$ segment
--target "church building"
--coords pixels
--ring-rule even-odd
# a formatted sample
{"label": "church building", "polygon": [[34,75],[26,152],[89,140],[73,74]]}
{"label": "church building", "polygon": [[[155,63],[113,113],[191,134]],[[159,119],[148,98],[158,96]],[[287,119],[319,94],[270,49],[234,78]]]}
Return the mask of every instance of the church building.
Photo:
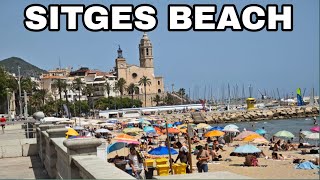
{"label": "church building", "polygon": [[[121,77],[126,80],[126,86],[132,83],[139,87],[139,92],[135,92],[135,94],[144,94],[144,86],[139,84],[140,79],[145,75],[151,82],[150,86],[147,85],[146,91],[148,96],[147,99],[147,106],[152,105],[152,99],[156,94],[160,94],[164,93],[164,82],[163,77],[159,76],[155,76],[154,71],[154,67],[153,48],[152,44],[149,38],[146,33],[144,33],[139,45],[139,56],[140,66],[127,64],[126,59],[123,57],[121,48],[119,46],[118,52],[118,56],[115,61],[116,65],[115,69],[118,81]],[[125,95],[128,95],[128,92],[124,92]],[[141,99],[143,103],[145,99]]]}

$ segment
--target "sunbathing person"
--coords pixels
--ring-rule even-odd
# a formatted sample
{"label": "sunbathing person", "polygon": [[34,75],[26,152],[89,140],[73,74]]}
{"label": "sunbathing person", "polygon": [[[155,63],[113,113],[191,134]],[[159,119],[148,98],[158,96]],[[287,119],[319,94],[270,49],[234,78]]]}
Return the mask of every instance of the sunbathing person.
{"label": "sunbathing person", "polygon": [[217,147],[213,150],[212,155],[212,161],[220,161],[222,157],[223,156],[219,155],[218,150],[219,152],[219,147]]}

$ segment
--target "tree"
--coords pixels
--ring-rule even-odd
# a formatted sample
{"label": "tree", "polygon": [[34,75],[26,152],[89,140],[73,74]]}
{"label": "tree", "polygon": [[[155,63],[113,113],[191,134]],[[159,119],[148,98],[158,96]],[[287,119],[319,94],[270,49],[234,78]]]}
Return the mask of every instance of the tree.
{"label": "tree", "polygon": [[154,99],[153,101],[156,102],[156,106],[158,106],[160,101],[161,101],[161,99],[159,95],[157,94]]}
{"label": "tree", "polygon": [[119,91],[121,96],[120,97],[122,98],[124,91],[126,82],[125,79],[121,78],[116,82],[115,87],[115,89]]}
{"label": "tree", "polygon": [[[84,86],[84,84],[81,79],[82,78],[78,78],[74,79],[72,83],[72,87],[74,91],[78,91],[79,98],[79,102],[81,101],[81,92]],[[79,114],[81,115],[81,103],[79,103]]]}
{"label": "tree", "polygon": [[180,88],[178,91],[178,93],[181,97],[182,99],[184,97],[185,93],[185,89],[184,88]]}
{"label": "tree", "polygon": [[147,95],[146,91],[146,87],[147,85],[150,86],[151,84],[151,80],[145,76],[144,76],[140,79],[139,84],[139,85],[143,85],[144,86],[145,100],[145,108],[146,106],[146,93]]}
{"label": "tree", "polygon": [[67,85],[66,80],[62,79],[56,79],[53,83],[52,85],[54,89],[58,89],[59,97],[60,97],[59,101],[58,105],[59,103],[59,109],[60,109],[59,111],[61,112],[60,117],[62,117],[63,108],[62,105],[63,104],[62,101],[62,93],[63,91],[65,92],[65,96],[67,97],[66,91],[63,90],[67,90],[65,89],[67,89]]}
{"label": "tree", "polygon": [[128,95],[129,93],[131,96],[132,101],[133,99],[133,97],[136,90],[136,86],[137,87],[134,83],[130,83],[128,87],[127,88]]}
{"label": "tree", "polygon": [[106,82],[105,85],[105,89],[107,92],[108,98],[110,96],[111,86],[109,82]]}
{"label": "tree", "polygon": [[166,105],[174,105],[175,101],[174,103],[174,99],[172,95],[171,94],[167,94],[167,95],[164,100]]}
{"label": "tree", "polygon": [[93,101],[92,97],[94,92],[94,88],[92,84],[87,84],[83,91],[84,93],[87,97],[90,103],[90,104],[93,109],[93,105],[91,104],[93,104],[92,100]]}

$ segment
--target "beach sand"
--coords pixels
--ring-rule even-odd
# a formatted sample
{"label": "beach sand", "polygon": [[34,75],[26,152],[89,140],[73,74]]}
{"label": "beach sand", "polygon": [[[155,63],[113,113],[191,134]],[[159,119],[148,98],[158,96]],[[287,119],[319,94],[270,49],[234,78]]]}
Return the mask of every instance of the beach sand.
{"label": "beach sand", "polygon": [[[293,164],[293,158],[289,158],[286,160],[274,160],[262,158],[258,158],[259,165],[267,165],[267,167],[247,167],[241,166],[245,160],[245,157],[228,156],[234,149],[234,147],[230,147],[224,146],[225,152],[219,151],[222,156],[223,161],[214,162],[208,164],[209,172],[213,172],[226,171],[253,178],[266,179],[318,179],[318,169],[311,170],[307,170],[295,169],[296,164]],[[302,150],[294,151],[278,152],[285,157],[292,156],[303,159],[308,160],[316,159],[315,158],[316,155],[302,155],[298,153]],[[108,158],[111,158],[118,154],[120,156],[124,156],[128,155],[129,151],[127,148],[125,148],[108,154]],[[265,156],[271,157],[272,150],[271,152],[268,146],[266,147],[258,147],[267,155]],[[195,155],[192,155],[193,172],[197,172],[196,165],[197,160]],[[224,160],[229,158],[233,161],[228,162]],[[172,157],[175,161],[177,155],[172,155]],[[240,142],[235,142],[238,144],[243,144]],[[207,178],[210,179],[210,177]]]}

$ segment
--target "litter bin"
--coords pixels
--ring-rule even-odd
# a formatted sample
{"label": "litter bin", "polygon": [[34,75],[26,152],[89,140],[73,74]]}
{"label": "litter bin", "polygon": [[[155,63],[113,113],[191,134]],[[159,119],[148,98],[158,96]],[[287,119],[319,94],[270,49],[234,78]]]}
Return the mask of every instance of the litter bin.
{"label": "litter bin", "polygon": [[168,176],[169,174],[169,165],[167,164],[163,164],[165,165],[158,165],[156,166],[157,170],[157,174],[160,176]]}
{"label": "litter bin", "polygon": [[148,171],[145,171],[146,180],[147,179],[153,179],[154,173],[155,168],[153,167],[148,167]]}

